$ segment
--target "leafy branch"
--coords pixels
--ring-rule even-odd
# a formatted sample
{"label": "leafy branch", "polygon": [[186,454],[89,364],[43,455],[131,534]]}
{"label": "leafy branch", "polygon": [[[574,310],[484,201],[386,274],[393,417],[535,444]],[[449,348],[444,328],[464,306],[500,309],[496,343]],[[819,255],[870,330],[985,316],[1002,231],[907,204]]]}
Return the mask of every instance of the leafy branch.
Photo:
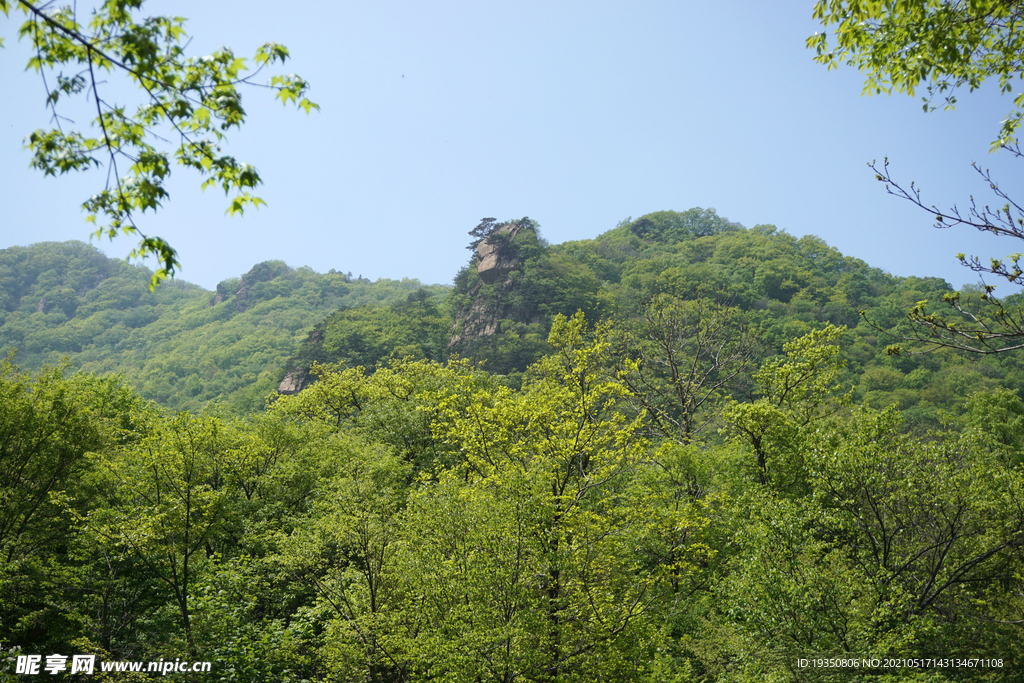
{"label": "leafy branch", "polygon": [[[845,0],[817,0],[813,15],[828,31],[819,32],[808,38],[805,45],[816,52],[815,61],[831,69],[844,65],[856,67],[866,75],[862,94],[904,93],[914,97],[919,87],[924,86],[929,94],[922,99],[924,111],[934,111],[936,97],[943,96],[945,109],[953,109],[956,103],[955,91],[965,87],[970,91],[976,90],[988,79],[997,79],[1002,93],[1009,93],[1024,71],[1024,22],[1024,4],[1017,0],[973,0],[969,2],[949,2],[942,0],[892,0],[888,2],[849,2]],[[1024,115],[1024,94],[1018,94],[1013,101],[1013,109],[1001,123],[1000,133],[992,148],[1014,143]]]}
{"label": "leafy branch", "polygon": [[[0,9],[7,15],[12,4],[28,16],[18,35],[31,41],[36,53],[28,65],[40,73],[47,92],[46,102],[53,112],[54,129],[33,131],[26,142],[33,155],[32,166],[51,176],[109,164],[105,188],[82,203],[89,222],[96,224],[99,215],[105,218],[93,234],[112,238],[121,232],[141,238],[131,257],[157,256],[161,264],[151,279],[151,289],[181,268],[176,252],[164,238],[145,234],[136,223],[136,214],[158,209],[169,196],[164,185],[171,172],[171,155],[179,166],[191,168],[204,177],[202,188],[218,186],[231,198],[227,213],[232,215],[266,203],[250,191],[263,182],[255,168],[220,150],[227,130],[241,127],[246,117],[239,88],[244,85],[271,89],[283,104],[292,103],[307,113],[319,107],[305,96],[310,84],[297,75],[273,75],[267,84],[252,80],[265,68],[290,56],[285,46],[268,42],[255,52],[256,71],[246,76],[246,61],[226,48],[204,57],[186,57],[187,35],[181,17],[150,17],[137,22],[133,16],[145,0],[108,0],[94,13],[86,29],[78,21],[74,8],[51,9],[48,3],[0,0]],[[72,95],[91,96],[97,115],[93,123],[100,135],[88,139],[79,132],[62,130],[57,102]],[[145,95],[132,114],[123,106],[109,102],[101,97],[97,70],[126,74]],[[45,72],[70,65],[82,65],[82,70],[70,77],[58,72],[55,88],[51,88]],[[170,142],[157,131],[167,125],[179,139],[177,147],[169,150],[156,145]],[[118,157],[131,163],[125,174],[118,167]]]}

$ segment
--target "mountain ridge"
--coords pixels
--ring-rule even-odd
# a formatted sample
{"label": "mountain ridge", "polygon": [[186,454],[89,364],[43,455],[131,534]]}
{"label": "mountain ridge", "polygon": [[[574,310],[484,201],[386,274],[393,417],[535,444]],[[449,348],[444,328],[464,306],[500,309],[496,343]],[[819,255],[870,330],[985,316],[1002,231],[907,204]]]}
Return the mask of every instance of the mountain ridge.
{"label": "mountain ridge", "polygon": [[[280,382],[284,361],[292,355],[311,323],[342,307],[391,301],[423,287],[418,281],[354,279],[343,273],[318,274],[308,268],[292,268],[277,260],[257,264],[247,274],[220,282],[215,293],[182,280],[171,280],[152,293],[148,288],[149,270],[108,257],[92,246],[76,241],[60,243],[48,242],[0,250],[0,353],[7,355],[17,349],[16,362],[25,370],[38,371],[43,365],[56,366],[67,357],[74,368],[89,372],[122,373],[147,398],[177,410],[194,410],[219,399],[231,413],[259,409]],[[431,292],[444,289],[436,285],[427,287]]]}
{"label": "mountain ridge", "polygon": [[[885,330],[897,330],[910,306],[921,300],[938,300],[953,289],[941,278],[897,277],[845,255],[815,236],[794,237],[769,224],[748,228],[721,217],[712,209],[694,208],[684,212],[664,211],[626,220],[594,238],[549,245],[534,222],[507,242],[512,254],[485,280],[479,274],[481,255],[476,249],[450,285],[425,285],[414,279],[371,281],[332,271],[326,274],[267,260],[238,277],[222,281],[214,292],[176,279],[149,293],[147,269],[105,256],[83,242],[46,243],[0,250],[0,354],[19,349],[15,362],[28,371],[59,364],[66,356],[76,370],[122,374],[147,398],[179,411],[212,406],[237,414],[258,410],[277,390],[297,391],[308,384],[314,361],[372,368],[393,358],[410,357],[444,361],[453,351],[516,384],[527,366],[549,351],[546,337],[553,318],[583,310],[590,320],[607,319],[626,325],[642,316],[643,303],[663,294],[684,299],[711,294],[732,302],[762,338],[766,355],[781,353],[783,343],[830,322],[850,328],[841,342],[849,363],[846,380],[869,406],[895,405],[918,416],[921,425],[937,424],[942,410],[955,412],[971,390],[1005,386],[1019,393],[1024,389],[1024,367],[1012,357],[984,359],[967,366],[955,352],[887,357]],[[871,325],[858,314],[869,309]],[[526,218],[495,225],[525,224]]]}

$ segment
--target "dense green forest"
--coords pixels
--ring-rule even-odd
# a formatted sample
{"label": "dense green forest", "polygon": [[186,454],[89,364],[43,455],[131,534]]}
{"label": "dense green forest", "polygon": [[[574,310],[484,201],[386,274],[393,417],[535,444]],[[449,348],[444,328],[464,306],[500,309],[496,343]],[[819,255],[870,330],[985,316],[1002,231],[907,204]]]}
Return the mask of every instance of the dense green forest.
{"label": "dense green forest", "polygon": [[45,365],[54,367],[67,357],[75,369],[102,374],[119,373],[145,397],[173,410],[195,410],[219,399],[229,413],[242,414],[263,408],[266,397],[276,389],[287,362],[313,322],[342,307],[388,304],[421,289],[432,299],[441,296],[447,288],[435,286],[424,288],[415,280],[373,282],[341,273],[318,274],[307,268],[294,269],[277,260],[259,264],[240,277],[223,281],[214,293],[180,280],[172,280],[151,293],[148,286],[152,274],[145,268],[106,257],[95,248],[80,242],[50,243],[0,250],[0,353],[17,352],[16,362],[22,369],[38,371]]}
{"label": "dense green forest", "polygon": [[[954,288],[939,278],[894,277],[855,258],[846,257],[815,236],[794,237],[768,224],[748,229],[720,217],[713,209],[696,208],[683,212],[663,211],[625,222],[594,239],[549,246],[539,234],[539,226],[527,218],[491,226],[500,239],[502,226],[529,226],[504,242],[506,265],[497,281],[486,283],[478,276],[476,255],[458,274],[444,303],[405,301],[386,306],[357,307],[336,312],[314,328],[288,367],[306,370],[315,362],[372,367],[393,352],[443,362],[453,351],[516,385],[526,368],[552,350],[547,340],[552,318],[583,311],[589,320],[639,321],[645,317],[645,307],[662,295],[688,300],[710,297],[731,307],[757,340],[755,355],[760,361],[783,352],[783,344],[829,323],[849,328],[840,341],[847,362],[842,380],[854,393],[855,402],[879,409],[893,404],[903,412],[905,424],[923,431],[940,426],[942,414],[961,415],[972,393],[1001,387],[1024,393],[1024,365],[1019,355],[1005,354],[981,358],[945,349],[923,354],[924,344],[904,341],[905,353],[892,356],[887,349],[898,337],[909,334],[906,312],[923,299],[938,305]],[[964,298],[981,289],[966,287]]]}
{"label": "dense green forest", "polygon": [[[1,344],[17,351],[0,368],[0,646],[7,654],[94,653],[102,661],[210,660],[215,681],[1015,681],[1024,662],[1024,368],[1018,352],[980,356],[909,341],[892,354],[893,339],[912,336],[911,307],[939,305],[952,288],[940,279],[898,278],[842,254],[814,236],[796,238],[772,226],[743,227],[706,208],[631,218],[592,240],[550,245],[533,220],[484,221],[471,232],[470,258],[449,287],[326,275],[269,261],[211,291],[172,281],[150,294],[146,270],[108,259],[83,243],[45,244],[0,252]],[[800,666],[814,658],[866,663],[856,669]],[[942,658],[982,658],[971,665],[942,664]]]}

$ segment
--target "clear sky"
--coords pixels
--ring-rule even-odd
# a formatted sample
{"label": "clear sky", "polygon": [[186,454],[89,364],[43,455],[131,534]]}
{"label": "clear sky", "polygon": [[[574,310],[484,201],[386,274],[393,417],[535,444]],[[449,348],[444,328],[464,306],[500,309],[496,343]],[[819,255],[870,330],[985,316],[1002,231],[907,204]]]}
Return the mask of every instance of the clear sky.
{"label": "clear sky", "polygon": [[[159,214],[143,216],[139,226],[172,242],[184,265],[179,277],[210,289],[268,259],[375,278],[417,278],[426,283],[449,283],[468,258],[468,233],[482,217],[535,219],[550,243],[595,237],[624,219],[659,210],[709,207],[749,227],[767,222],[798,236],[813,233],[844,252],[897,275],[940,276],[957,286],[977,279],[956,263],[956,252],[1001,257],[1023,246],[963,229],[935,231],[925,213],[885,193],[865,163],[888,156],[895,177],[918,184],[927,203],[966,205],[972,193],[983,203],[994,199],[969,165],[976,160],[1024,199],[1024,186],[1009,154],[987,152],[1012,102],[993,88],[961,96],[957,111],[923,114],[920,101],[906,96],[861,97],[862,77],[852,68],[829,72],[815,64],[803,41],[819,28],[811,17],[813,1],[763,2],[446,1],[306,2],[152,0],[143,11],[187,17],[191,52],[199,56],[227,44],[243,57],[271,39],[289,46],[294,58],[283,69],[306,77],[322,110],[307,117],[253,90],[244,97],[250,121],[228,141],[239,159],[257,166],[266,183],[259,193],[269,206],[229,219],[223,193],[199,191],[200,179],[181,169],[171,182],[171,199]],[[104,172],[48,179],[31,170],[23,138],[48,123],[43,87],[36,74],[24,71],[29,49],[16,38],[22,15],[14,11],[0,22],[5,47],[0,52],[0,248],[43,241],[89,238],[80,203],[103,185]],[[110,256],[125,256],[134,240],[93,242]]]}

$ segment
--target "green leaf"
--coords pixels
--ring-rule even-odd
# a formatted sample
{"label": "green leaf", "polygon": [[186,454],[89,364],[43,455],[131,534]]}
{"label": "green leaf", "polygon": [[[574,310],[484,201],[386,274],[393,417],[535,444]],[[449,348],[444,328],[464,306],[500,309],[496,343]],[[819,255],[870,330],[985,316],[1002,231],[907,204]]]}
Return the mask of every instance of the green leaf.
{"label": "green leaf", "polygon": [[[141,239],[137,253],[141,258],[154,252],[135,216],[159,208],[168,195],[162,184],[171,171],[171,161],[200,173],[200,186],[220,185],[226,192],[255,187],[262,181],[254,168],[220,152],[225,130],[241,126],[245,120],[241,90],[245,85],[257,86],[246,74],[247,62],[226,48],[198,58],[185,55],[189,40],[180,17],[138,17],[141,0],[103,2],[85,26],[77,23],[74,7],[44,8],[28,1],[17,5],[29,18],[19,27],[19,37],[33,43],[29,67],[36,70],[58,85],[46,92],[47,104],[55,109],[71,97],[89,97],[88,108],[98,112],[92,124],[96,134],[87,137],[79,131],[56,129],[32,132],[26,145],[33,151],[32,166],[51,176],[103,165],[108,167],[108,185],[83,203],[91,223],[105,222],[96,229],[101,234],[133,233]],[[317,105],[304,97],[309,84],[294,74],[273,77],[277,97],[307,112]],[[106,80],[97,80],[99,70],[123,77],[139,89],[136,104],[116,106],[105,99]],[[289,57],[287,47],[269,42],[257,51],[255,62],[260,68]],[[263,201],[244,193],[232,200],[228,213],[243,213],[246,206],[259,206]],[[176,259],[165,260],[156,281],[173,274]],[[0,0],[0,8],[7,14],[10,0]],[[154,132],[168,126],[172,129],[172,135]],[[68,67],[74,75],[65,77]]]}

